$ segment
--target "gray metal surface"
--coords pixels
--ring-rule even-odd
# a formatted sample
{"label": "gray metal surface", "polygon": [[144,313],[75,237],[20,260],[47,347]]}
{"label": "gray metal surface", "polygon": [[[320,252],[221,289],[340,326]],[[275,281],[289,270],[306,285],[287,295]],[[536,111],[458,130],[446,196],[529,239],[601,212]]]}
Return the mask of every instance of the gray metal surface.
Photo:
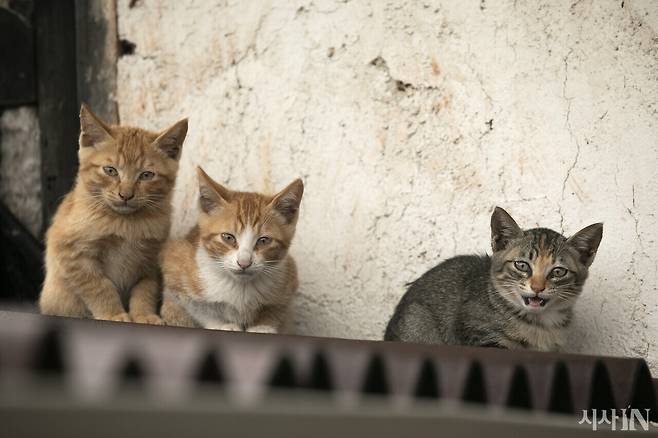
{"label": "gray metal surface", "polygon": [[[197,394],[185,402],[159,402],[135,393],[96,402],[70,399],[57,394],[23,393],[21,397],[0,397],[0,422],[5,437],[30,437],[41,436],[70,438],[83,437],[180,437],[235,436],[244,437],[261,436],[270,438],[285,437],[378,437],[462,437],[485,436],[489,437],[530,436],[538,438],[559,436],[563,438],[589,436],[627,436],[630,432],[605,430],[601,425],[594,433],[592,426],[578,423],[576,418],[535,413],[531,416],[524,412],[442,403],[415,402],[408,405],[397,405],[376,400],[342,401],[310,394],[274,395],[258,401],[236,403],[219,394]],[[658,436],[654,425],[649,432],[641,431],[648,436]]]}

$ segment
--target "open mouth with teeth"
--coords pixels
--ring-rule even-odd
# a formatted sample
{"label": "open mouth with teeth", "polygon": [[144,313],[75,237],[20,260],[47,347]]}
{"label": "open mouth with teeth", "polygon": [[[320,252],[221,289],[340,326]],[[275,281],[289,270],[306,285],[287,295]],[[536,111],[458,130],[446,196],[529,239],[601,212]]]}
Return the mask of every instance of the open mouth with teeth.
{"label": "open mouth with teeth", "polygon": [[549,300],[547,299],[542,298],[538,297],[530,297],[522,296],[523,300],[526,306],[532,308],[539,308],[544,307]]}

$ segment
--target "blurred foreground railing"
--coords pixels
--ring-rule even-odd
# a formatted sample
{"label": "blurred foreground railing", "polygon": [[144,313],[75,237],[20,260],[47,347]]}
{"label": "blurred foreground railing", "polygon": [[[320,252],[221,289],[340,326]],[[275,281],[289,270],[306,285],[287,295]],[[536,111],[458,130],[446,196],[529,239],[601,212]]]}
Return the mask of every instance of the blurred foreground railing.
{"label": "blurred foreground railing", "polygon": [[[627,409],[649,410],[655,422],[658,387],[644,360],[563,354],[506,351],[496,349],[435,346],[294,336],[249,334],[58,318],[15,312],[0,312],[0,386],[5,404],[0,404],[0,412],[10,412],[12,398],[30,401],[29,394],[57,394],[52,405],[47,404],[48,395],[36,397],[42,409],[75,405],[83,402],[116,404],[116,397],[137,393],[143,408],[153,402],[174,406],[192,406],[200,400],[212,400],[210,406],[244,406],[283,395],[286,399],[297,393],[321,401],[324,411],[357,412],[373,403],[385,406],[409,412],[421,412],[429,418],[453,418],[457,406],[480,406],[513,409],[493,409],[526,418],[522,411],[537,411],[532,415],[558,414],[562,422],[576,425],[585,410],[609,411]],[[451,415],[446,414],[446,406],[453,406]],[[290,413],[305,411],[296,407]]]}

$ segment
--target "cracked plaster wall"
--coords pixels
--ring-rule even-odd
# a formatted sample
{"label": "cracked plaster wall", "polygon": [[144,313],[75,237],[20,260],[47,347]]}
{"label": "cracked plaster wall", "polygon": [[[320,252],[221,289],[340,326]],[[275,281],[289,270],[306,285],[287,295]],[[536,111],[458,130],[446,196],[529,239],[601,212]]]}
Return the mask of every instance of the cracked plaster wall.
{"label": "cracked plaster wall", "polygon": [[134,53],[119,60],[118,101],[122,122],[160,129],[184,115],[191,118],[175,199],[177,234],[194,222],[196,208],[194,166],[200,163],[216,179],[236,189],[275,190],[300,175],[307,185],[293,253],[298,261],[302,287],[296,306],[296,331],[303,334],[378,339],[406,284],[448,256],[489,250],[489,217],[494,205],[504,206],[523,227],[544,226],[570,233],[598,220],[605,223],[604,238],[580,303],[567,348],[571,351],[646,357],[658,373],[657,184],[658,140],[658,4],[647,1],[422,1],[185,1],[170,2],[118,0],[119,36],[135,44]]}

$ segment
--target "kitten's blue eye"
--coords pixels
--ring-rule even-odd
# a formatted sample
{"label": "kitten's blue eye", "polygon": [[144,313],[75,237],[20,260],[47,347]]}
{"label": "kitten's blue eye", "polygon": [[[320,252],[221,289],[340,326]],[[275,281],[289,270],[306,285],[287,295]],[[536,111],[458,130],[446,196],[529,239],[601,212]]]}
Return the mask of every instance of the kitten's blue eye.
{"label": "kitten's blue eye", "polygon": [[263,246],[271,242],[272,239],[268,236],[261,236],[257,241],[257,245],[259,246]]}
{"label": "kitten's blue eye", "polygon": [[152,179],[155,175],[155,173],[151,171],[145,171],[140,173],[139,178],[141,180],[148,180]]}
{"label": "kitten's blue eye", "polygon": [[109,176],[114,177],[118,176],[118,172],[117,169],[111,166],[104,166],[103,169],[105,173]]}
{"label": "kitten's blue eye", "polygon": [[514,264],[515,268],[520,271],[523,272],[528,272],[530,271],[530,267],[528,263],[523,261],[515,261]]}
{"label": "kitten's blue eye", "polygon": [[231,244],[235,243],[235,238],[232,234],[228,233],[222,233],[221,236],[224,242]]}
{"label": "kitten's blue eye", "polygon": [[559,278],[564,277],[568,272],[569,271],[565,268],[561,267],[557,267],[553,268],[550,274],[552,277]]}

